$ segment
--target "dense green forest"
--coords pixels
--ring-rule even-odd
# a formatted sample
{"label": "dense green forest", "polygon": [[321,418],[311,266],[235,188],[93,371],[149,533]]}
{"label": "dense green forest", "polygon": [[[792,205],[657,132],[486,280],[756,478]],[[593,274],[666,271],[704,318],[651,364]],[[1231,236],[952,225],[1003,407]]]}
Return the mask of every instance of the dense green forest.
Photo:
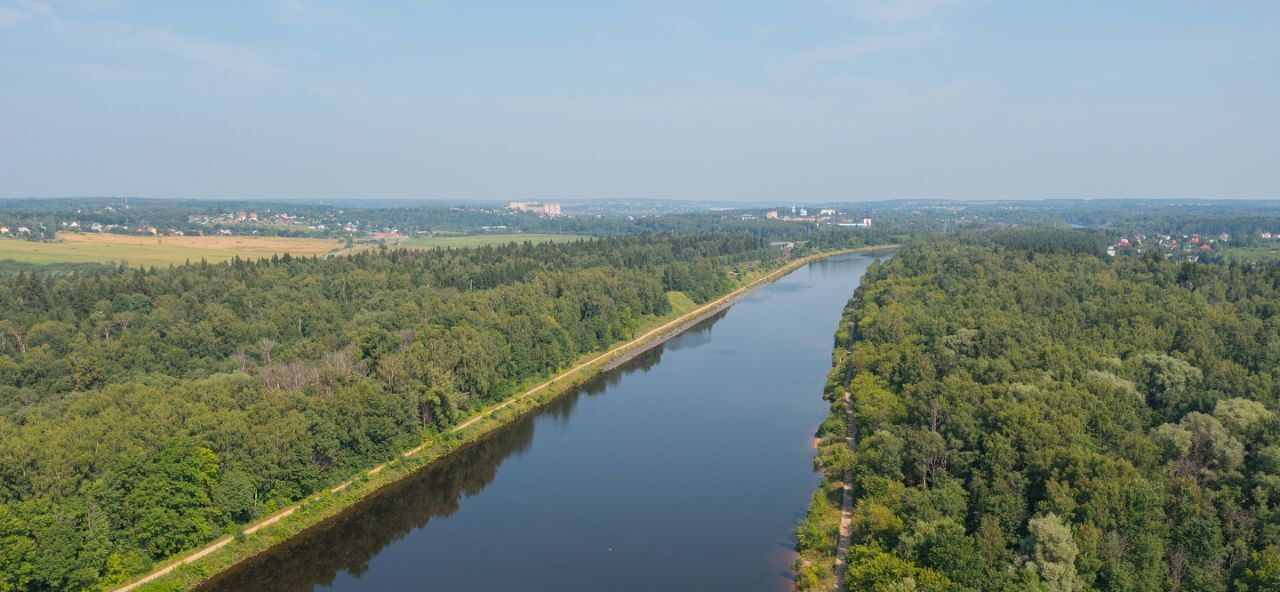
{"label": "dense green forest", "polygon": [[[802,559],[797,568],[802,587],[827,580],[839,522],[839,476],[848,469],[853,493],[852,538],[845,584],[848,590],[1106,590],[1259,591],[1280,589],[1280,267],[1189,264],[1152,257],[1109,260],[1073,248],[1074,238],[1051,250],[939,240],[912,244],[891,260],[871,268],[847,310],[837,341],[828,393],[834,412],[820,432],[824,442],[818,457],[828,477],[798,530]],[[851,395],[855,451],[843,446],[846,391]]]}
{"label": "dense green forest", "polygon": [[[0,287],[0,590],[91,590],[120,582],[164,557],[198,546],[233,528],[386,459],[535,379],[562,368],[581,355],[633,336],[640,326],[671,311],[667,291],[680,291],[701,303],[736,286],[745,272],[782,264],[783,251],[757,235],[708,233],[696,235],[643,235],[556,244],[524,244],[452,250],[370,252],[330,259],[280,257],[268,260],[189,265],[160,270],[112,269],[91,274],[44,274],[18,269]],[[861,243],[857,233],[843,233],[845,243]]]}

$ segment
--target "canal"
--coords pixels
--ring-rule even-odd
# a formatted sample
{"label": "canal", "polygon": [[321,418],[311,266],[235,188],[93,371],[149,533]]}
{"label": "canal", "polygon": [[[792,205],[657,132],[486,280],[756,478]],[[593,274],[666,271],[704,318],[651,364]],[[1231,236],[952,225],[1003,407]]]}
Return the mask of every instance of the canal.
{"label": "canal", "polygon": [[647,591],[672,590],[785,592],[792,588],[793,530],[820,478],[812,469],[811,437],[828,409],[821,396],[837,321],[873,256],[854,254],[825,259],[800,268],[692,328],[324,524],[204,585],[205,592],[352,591]]}

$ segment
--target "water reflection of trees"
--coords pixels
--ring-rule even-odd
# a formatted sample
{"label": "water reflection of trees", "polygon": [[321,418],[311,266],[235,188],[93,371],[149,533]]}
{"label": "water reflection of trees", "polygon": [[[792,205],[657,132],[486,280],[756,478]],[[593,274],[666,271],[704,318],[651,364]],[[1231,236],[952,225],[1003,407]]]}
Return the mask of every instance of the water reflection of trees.
{"label": "water reflection of trees", "polygon": [[359,576],[367,570],[369,562],[385,548],[415,530],[426,526],[432,518],[450,516],[458,510],[461,499],[478,494],[492,482],[501,463],[511,456],[524,453],[532,447],[536,417],[547,416],[561,422],[571,417],[580,397],[599,395],[618,383],[626,374],[648,371],[659,363],[666,348],[677,349],[699,345],[708,341],[711,327],[725,315],[721,311],[687,330],[678,337],[639,354],[616,369],[601,374],[535,412],[475,443],[334,518],[313,528],[274,550],[210,581],[197,589],[204,592],[261,591],[301,592],[332,585],[338,573],[344,571]]}
{"label": "water reflection of trees", "polygon": [[709,342],[711,338],[710,332],[713,326],[726,316],[729,309],[725,308],[698,322],[675,338],[665,343],[661,347],[675,351],[694,348]]}
{"label": "water reflection of trees", "polygon": [[322,585],[331,585],[340,569],[360,576],[367,568],[368,562],[385,547],[428,523],[431,518],[450,516],[458,510],[461,497],[478,494],[492,481],[502,460],[529,449],[533,439],[534,421],[529,416],[462,450],[328,522],[320,525],[285,544],[275,551],[201,587],[205,591],[308,591]]}

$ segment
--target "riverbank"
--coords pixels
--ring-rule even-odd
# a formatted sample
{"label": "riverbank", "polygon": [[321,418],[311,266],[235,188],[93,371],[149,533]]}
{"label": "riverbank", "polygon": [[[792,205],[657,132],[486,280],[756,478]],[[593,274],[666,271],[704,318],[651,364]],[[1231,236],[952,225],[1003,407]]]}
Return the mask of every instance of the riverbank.
{"label": "riverbank", "polygon": [[482,439],[485,435],[561,395],[630,357],[656,345],[729,306],[745,295],[815,260],[850,251],[845,250],[796,259],[782,266],[761,266],[737,279],[742,286],[728,294],[696,307],[686,299],[677,303],[677,311],[665,318],[651,320],[638,336],[604,352],[587,356],[575,365],[551,378],[522,390],[520,394],[482,410],[447,433],[431,437],[430,441],[404,452],[392,461],[362,472],[356,477],[276,513],[246,528],[236,537],[227,536],[179,560],[171,562],[142,580],[118,590],[149,589],[185,589],[294,537],[299,533],[343,514],[379,490],[399,481],[465,445]]}
{"label": "riverbank", "polygon": [[827,418],[820,426],[813,445],[816,450],[814,464],[824,476],[817,490],[812,493],[806,514],[797,527],[797,557],[793,567],[797,592],[811,592],[825,590],[844,591],[848,555],[851,540],[853,497],[853,475],[850,468],[857,441],[857,432],[853,414],[853,395],[849,389],[847,367],[842,359],[847,354],[855,337],[854,316],[858,296],[854,295],[846,306],[837,329],[831,367],[823,397],[832,402]]}

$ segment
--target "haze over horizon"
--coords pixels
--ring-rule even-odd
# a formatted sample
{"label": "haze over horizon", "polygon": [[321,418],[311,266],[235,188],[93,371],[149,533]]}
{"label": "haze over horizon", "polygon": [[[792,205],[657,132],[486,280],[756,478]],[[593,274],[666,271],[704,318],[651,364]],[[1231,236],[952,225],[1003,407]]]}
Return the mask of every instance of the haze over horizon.
{"label": "haze over horizon", "polygon": [[0,197],[127,196],[214,198],[600,199],[621,198],[750,201],[855,201],[900,198],[976,199],[1067,198],[1280,198],[1280,4],[1167,2],[1036,4],[991,0],[829,0],[795,3],[670,2],[540,6],[507,2],[402,2],[356,6],[298,0],[239,5],[147,2],[0,0],[0,110]]}

